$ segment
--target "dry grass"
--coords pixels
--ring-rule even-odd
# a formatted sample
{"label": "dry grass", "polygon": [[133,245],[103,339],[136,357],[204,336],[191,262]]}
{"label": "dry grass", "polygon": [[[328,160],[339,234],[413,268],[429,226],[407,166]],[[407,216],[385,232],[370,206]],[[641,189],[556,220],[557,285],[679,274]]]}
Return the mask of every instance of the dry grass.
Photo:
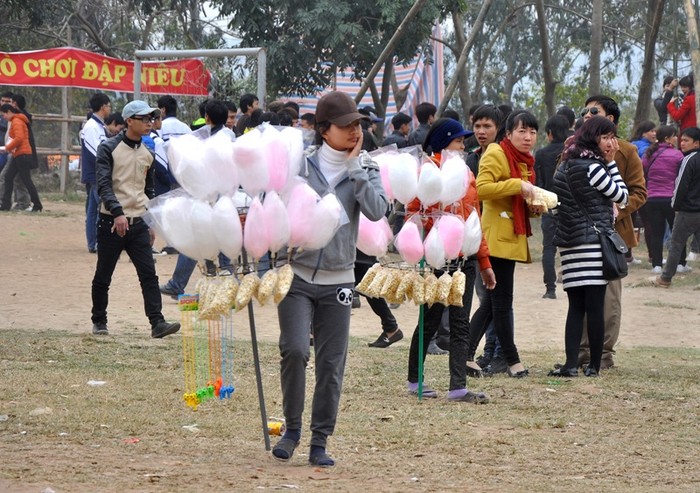
{"label": "dry grass", "polygon": [[[179,338],[153,342],[134,329],[116,337],[98,338],[62,332],[0,331],[0,414],[8,418],[0,422],[1,490],[35,492],[48,485],[58,492],[107,491],[250,491],[258,489],[284,489],[293,485],[307,491],[691,491],[700,490],[698,415],[700,407],[700,351],[689,349],[633,349],[617,356],[618,366],[599,379],[553,380],[545,374],[560,355],[552,352],[525,352],[524,358],[531,366],[531,377],[522,381],[500,377],[469,382],[471,387],[489,392],[493,403],[481,406],[447,403],[443,398],[419,402],[404,393],[407,354],[399,348],[368,349],[363,341],[352,340],[338,427],[328,449],[339,462],[333,470],[316,470],[305,464],[306,439],[290,466],[273,462],[263,446],[250,342],[242,341],[236,345],[236,392],[231,400],[205,403],[194,413],[182,403],[182,358]],[[260,346],[268,415],[281,415],[278,373],[277,345],[263,342]],[[427,381],[445,394],[448,379],[446,357],[429,356],[426,365]],[[106,380],[104,387],[88,387],[87,380]],[[33,415],[32,411],[50,407],[51,413]],[[198,432],[182,428],[196,423]]]}

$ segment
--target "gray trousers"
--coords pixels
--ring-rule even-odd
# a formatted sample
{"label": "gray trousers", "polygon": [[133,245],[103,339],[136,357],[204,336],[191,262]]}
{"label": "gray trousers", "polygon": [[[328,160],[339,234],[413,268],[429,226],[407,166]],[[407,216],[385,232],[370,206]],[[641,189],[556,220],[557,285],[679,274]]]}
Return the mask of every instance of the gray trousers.
{"label": "gray trousers", "polygon": [[328,436],[332,435],[336,422],[347,354],[348,345],[353,283],[338,285],[317,285],[308,283],[295,275],[289,292],[278,306],[280,332],[279,345],[281,357],[281,387],[283,398],[283,411],[288,429],[301,429],[305,401],[306,371],[310,355],[310,330],[313,330],[316,380],[312,403],[311,428],[312,435],[310,444],[325,447]]}
{"label": "gray trousers", "polygon": [[687,241],[690,236],[700,234],[700,212],[688,212],[678,211],[676,214],[671,237],[667,260],[662,273],[661,278],[665,281],[671,281],[676,272],[678,264],[682,260],[681,256],[684,252]]}
{"label": "gray trousers", "polygon": [[[24,210],[31,206],[32,204],[28,191],[21,178],[18,173],[13,180],[14,186],[13,185],[14,197],[14,203],[17,204],[17,208]],[[8,156],[8,160],[0,173],[0,197],[3,197],[5,186],[5,177],[9,168],[9,163],[13,156]]]}

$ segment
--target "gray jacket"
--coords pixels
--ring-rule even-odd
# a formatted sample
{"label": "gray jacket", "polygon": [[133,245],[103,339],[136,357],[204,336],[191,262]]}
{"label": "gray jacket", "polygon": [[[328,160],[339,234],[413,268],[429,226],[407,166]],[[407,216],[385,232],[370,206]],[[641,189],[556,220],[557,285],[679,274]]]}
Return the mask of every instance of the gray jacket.
{"label": "gray jacket", "polygon": [[343,207],[348,220],[341,222],[341,226],[328,244],[320,250],[299,251],[293,257],[291,262],[296,274],[309,282],[321,284],[354,283],[354,274],[353,270],[356,256],[356,246],[360,211],[371,221],[381,220],[387,209],[388,201],[382,186],[378,167],[366,152],[361,153],[359,157],[346,161],[348,172],[332,190],[320,169],[316,147],[309,147],[305,154],[305,162],[300,174],[321,197],[330,192],[334,192]]}

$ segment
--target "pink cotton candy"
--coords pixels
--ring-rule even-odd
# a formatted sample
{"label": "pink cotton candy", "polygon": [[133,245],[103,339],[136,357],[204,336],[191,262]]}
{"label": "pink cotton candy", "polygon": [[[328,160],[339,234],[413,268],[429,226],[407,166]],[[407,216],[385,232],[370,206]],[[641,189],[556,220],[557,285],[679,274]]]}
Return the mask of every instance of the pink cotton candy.
{"label": "pink cotton candy", "polygon": [[271,252],[278,252],[289,241],[290,233],[290,228],[289,221],[286,209],[282,201],[276,192],[272,191],[266,194],[263,206],[268,245]]}
{"label": "pink cotton candy", "polygon": [[243,244],[249,256],[254,260],[260,259],[269,249],[267,237],[263,207],[258,197],[256,197],[251,204],[246,217],[243,240]]}
{"label": "pink cotton candy", "polygon": [[410,265],[416,265],[424,257],[424,249],[420,231],[416,222],[412,220],[408,220],[404,225],[396,237],[394,243],[397,250],[404,261]]}
{"label": "pink cotton candy", "polygon": [[357,244],[358,249],[367,255],[375,257],[382,257],[387,254],[389,242],[394,238],[386,217],[382,217],[379,221],[371,221],[361,212],[360,217]]}
{"label": "pink cotton candy", "polygon": [[233,159],[239,171],[240,184],[249,195],[255,196],[268,189],[270,180],[269,171],[266,160],[265,148],[260,131],[255,128],[239,138],[233,145]]}
{"label": "pink cotton candy", "polygon": [[305,159],[303,154],[304,148],[303,134],[300,129],[292,127],[284,127],[280,133],[280,137],[285,145],[288,158],[288,177],[284,189],[288,188],[292,185],[292,181],[299,173],[304,160]]}
{"label": "pink cotton candy", "polygon": [[310,219],[312,219],[316,203],[320,199],[317,193],[305,182],[300,181],[290,190],[287,205],[287,211],[290,229],[289,247],[300,247],[305,244],[310,235],[314,225]]}
{"label": "pink cotton candy", "polygon": [[231,259],[236,259],[240,254],[242,246],[243,234],[239,215],[236,207],[232,199],[227,196],[221,196],[213,208],[214,230],[218,245],[219,251]]}
{"label": "pink cotton candy", "polygon": [[265,160],[268,168],[269,180],[268,186],[266,187],[265,191],[273,190],[278,192],[282,190],[287,182],[289,171],[289,153],[286,145],[278,130],[268,125],[263,129],[262,138],[265,150]]}
{"label": "pink cotton candy", "polygon": [[461,218],[455,215],[448,214],[440,217],[435,226],[437,228],[444,247],[444,256],[448,261],[457,258],[462,248],[464,233],[464,224]]}
{"label": "pink cotton candy", "polygon": [[340,226],[340,222],[342,206],[334,194],[329,193],[322,198],[315,206],[313,213],[309,221],[312,225],[309,237],[303,246],[305,249],[312,250],[320,249],[326,246],[334,236]]}

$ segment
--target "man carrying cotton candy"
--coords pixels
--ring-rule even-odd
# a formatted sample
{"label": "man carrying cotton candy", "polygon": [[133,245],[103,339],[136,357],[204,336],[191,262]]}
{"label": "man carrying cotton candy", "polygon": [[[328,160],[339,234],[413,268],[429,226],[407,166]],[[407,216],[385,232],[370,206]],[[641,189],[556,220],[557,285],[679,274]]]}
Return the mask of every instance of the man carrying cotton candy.
{"label": "man carrying cotton candy", "polygon": [[[467,370],[466,362],[470,312],[476,275],[474,260],[460,258],[449,265],[448,270],[460,269],[466,277],[466,285],[462,299],[462,306],[449,306],[450,342],[449,362],[450,380],[447,400],[451,402],[486,403],[489,399],[484,393],[467,390]],[[479,214],[479,202],[473,177],[464,163],[465,173],[469,173],[469,181],[465,195],[451,204],[425,204],[418,199],[411,202],[407,207],[409,214],[421,213],[423,219],[426,236],[434,224],[434,219],[439,216],[441,210],[458,216],[466,220],[474,210]],[[437,167],[441,166],[443,151],[451,151],[464,152],[464,139],[474,133],[464,129],[460,123],[448,118],[441,118],[433,123],[423,145],[425,150],[432,148],[433,154],[431,158]],[[424,308],[423,354],[419,356],[425,361],[428,345],[432,337],[438,329],[446,305],[435,303]],[[417,326],[412,337],[409,355],[407,387],[410,394],[418,394],[418,357],[419,330]],[[482,281],[487,289],[494,289],[496,281],[489,259],[489,252],[486,240],[482,238],[478,251],[474,256],[478,261]],[[423,398],[437,398],[437,392],[424,384],[422,391]],[[439,278],[443,271],[436,271],[435,275]]]}
{"label": "man carrying cotton candy", "polygon": [[303,159],[300,175],[321,197],[334,193],[342,206],[340,226],[329,242],[323,248],[298,250],[290,259],[294,275],[290,290],[278,306],[280,328],[281,376],[283,407],[287,429],[272,451],[273,457],[281,461],[289,461],[300,442],[305,395],[306,370],[309,358],[309,326],[313,331],[316,381],[312,406],[309,464],[326,468],[336,464],[326,451],[327,440],[335,428],[348,346],[349,328],[354,282],[355,249],[360,212],[374,222],[384,216],[387,206],[387,199],[381,184],[378,166],[365,154],[360,155],[363,141],[360,120],[368,117],[358,113],[355,102],[345,93],[334,91],[325,95],[319,100],[316,110],[316,148],[309,148]]}

